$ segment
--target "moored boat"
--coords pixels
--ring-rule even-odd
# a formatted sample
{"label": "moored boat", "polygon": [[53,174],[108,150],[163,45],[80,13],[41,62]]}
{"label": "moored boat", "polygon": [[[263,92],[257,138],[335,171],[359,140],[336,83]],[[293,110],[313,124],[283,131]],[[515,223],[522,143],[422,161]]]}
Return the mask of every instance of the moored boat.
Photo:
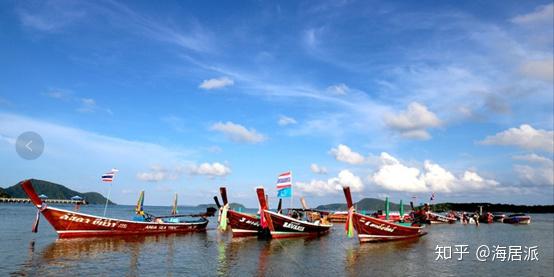
{"label": "moored boat", "polygon": [[360,242],[377,242],[401,240],[417,238],[428,233],[422,230],[423,227],[417,226],[407,226],[403,224],[399,224],[369,216],[363,215],[355,211],[349,187],[344,187],[343,189],[345,196],[349,213],[346,225],[347,230],[350,236],[352,232],[351,228],[355,229]]}
{"label": "moored boat", "polygon": [[[220,209],[220,217],[226,215],[227,223],[230,227],[232,231],[234,237],[256,236],[261,233],[261,229],[258,216],[254,214],[243,213],[241,212],[235,211],[229,208],[226,189],[225,187],[220,187],[220,192],[223,203],[222,207],[216,197],[214,197],[216,204]],[[224,218],[220,218],[220,223],[222,219]],[[225,227],[221,228],[225,230]],[[222,225],[220,224],[220,228]]]}
{"label": "moored boat", "polygon": [[[214,215],[213,213],[207,212],[203,214],[191,215],[176,215],[156,217],[146,213],[142,214],[142,221],[128,220],[118,219],[98,216],[62,209],[47,206],[39,197],[35,191],[30,180],[26,180],[21,184],[24,190],[38,210],[34,231],[38,225],[38,220],[41,213],[52,226],[57,233],[59,238],[85,237],[104,236],[133,235],[139,235],[169,233],[198,232],[205,231],[208,223],[206,217]],[[182,220],[178,223],[168,222],[164,222],[166,218],[185,217],[183,216],[198,217],[198,219]]]}
{"label": "moored boat", "polygon": [[512,214],[505,217],[503,221],[504,223],[513,224],[530,224],[531,222],[531,217],[522,213],[517,213],[519,214]]}
{"label": "moored boat", "polygon": [[505,217],[507,216],[503,213],[497,212],[495,213],[493,213],[493,221],[496,222],[503,222]]}
{"label": "moored boat", "polygon": [[484,213],[479,216],[479,222],[484,223],[493,223],[494,217],[492,213],[488,212]]}
{"label": "moored boat", "polygon": [[261,209],[260,220],[261,227],[268,230],[272,238],[276,239],[296,237],[315,236],[321,236],[327,234],[332,226],[332,224],[325,223],[325,219],[318,220],[311,222],[302,219],[301,213],[302,209],[293,209],[290,216],[269,210],[267,202],[263,188],[257,188],[256,190]]}
{"label": "moored boat", "polygon": [[348,213],[347,211],[335,211],[337,212],[333,212],[328,215],[328,220],[332,223],[345,223],[347,219]]}
{"label": "moored boat", "polygon": [[457,221],[456,217],[448,215],[447,216],[432,212],[428,211],[430,212],[427,212],[427,223],[430,224],[452,224],[456,222]]}

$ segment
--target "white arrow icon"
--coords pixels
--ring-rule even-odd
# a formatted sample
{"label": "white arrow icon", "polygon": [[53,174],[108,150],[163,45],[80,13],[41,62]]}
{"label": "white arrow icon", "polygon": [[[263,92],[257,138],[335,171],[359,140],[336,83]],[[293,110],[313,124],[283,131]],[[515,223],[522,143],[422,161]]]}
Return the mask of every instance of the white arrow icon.
{"label": "white arrow icon", "polygon": [[28,150],[32,152],[32,148],[31,150],[30,146],[32,142],[32,140],[28,142],[25,146]]}

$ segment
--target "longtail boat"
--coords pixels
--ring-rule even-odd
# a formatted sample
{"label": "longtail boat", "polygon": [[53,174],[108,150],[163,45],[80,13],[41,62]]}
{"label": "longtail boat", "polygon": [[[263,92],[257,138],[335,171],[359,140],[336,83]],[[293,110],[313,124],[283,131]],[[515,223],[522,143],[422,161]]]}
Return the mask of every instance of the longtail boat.
{"label": "longtail boat", "polygon": [[505,217],[503,221],[504,223],[513,224],[530,224],[531,222],[531,217],[527,215],[520,213],[518,214],[512,214]]}
{"label": "longtail boat", "polygon": [[375,242],[400,240],[417,238],[426,234],[428,234],[419,226],[408,226],[391,222],[390,221],[360,214],[355,211],[349,187],[343,187],[343,189],[349,211],[348,218],[346,224],[346,229],[349,236],[353,236],[353,231],[356,230],[358,238],[360,242]]}
{"label": "longtail boat", "polygon": [[[21,183],[24,190],[38,210],[33,232],[38,231],[38,224],[41,213],[52,226],[57,233],[59,238],[88,237],[103,236],[134,235],[139,235],[169,233],[198,232],[205,231],[208,223],[206,217],[213,216],[214,211],[211,210],[201,214],[160,216],[158,217],[145,213],[142,209],[142,205],[144,198],[143,191],[139,200],[140,206],[136,207],[137,214],[142,216],[140,220],[127,220],[104,217],[51,207],[47,206],[39,197],[35,191],[30,180],[26,180]],[[174,222],[166,222],[168,218],[179,218],[184,217],[198,217],[198,219],[182,220],[178,223]]]}
{"label": "longtail boat", "polygon": [[337,211],[329,214],[328,219],[331,223],[345,223],[347,219],[348,213],[347,211]]}
{"label": "longtail boat", "polygon": [[[311,222],[302,219],[298,216],[294,215],[299,215],[298,211],[306,211],[303,209],[291,209],[292,213],[292,216],[285,215],[275,212],[269,210],[267,202],[263,188],[257,188],[256,190],[261,209],[260,219],[260,223],[263,229],[269,230],[271,237],[275,239],[296,237],[313,236],[321,236],[327,234],[332,226],[332,224],[324,223],[325,220],[318,220]],[[309,210],[313,212],[315,210]]]}
{"label": "longtail boat", "polygon": [[430,212],[427,212],[427,218],[428,218],[426,223],[429,224],[452,224],[456,223],[457,220],[456,217],[449,215],[446,216],[432,212],[428,211]]}
{"label": "longtail boat", "polygon": [[[218,197],[214,197],[216,204],[220,210],[220,216],[219,220],[220,224],[220,228],[224,231],[226,230],[226,225],[228,224],[232,231],[234,237],[257,236],[262,230],[260,226],[259,219],[258,215],[252,214],[244,213],[236,211],[230,209],[229,206],[226,189],[225,187],[220,187],[220,192],[223,203],[222,207],[217,198]],[[222,220],[226,220],[226,223],[222,224]]]}
{"label": "longtail boat", "polygon": [[496,222],[503,222],[506,216],[505,214],[500,212],[495,212],[497,213],[493,213],[493,221]]}

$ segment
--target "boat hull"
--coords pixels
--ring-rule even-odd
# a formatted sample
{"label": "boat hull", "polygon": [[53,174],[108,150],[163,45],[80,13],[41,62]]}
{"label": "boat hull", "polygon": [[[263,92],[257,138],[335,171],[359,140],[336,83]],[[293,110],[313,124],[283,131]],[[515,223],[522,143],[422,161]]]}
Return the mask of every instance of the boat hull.
{"label": "boat hull", "polygon": [[320,224],[303,221],[295,219],[294,218],[266,210],[264,210],[265,215],[270,217],[272,228],[270,229],[271,237],[275,239],[296,237],[319,236],[326,235],[329,231],[332,226],[331,224]]}
{"label": "boat hull", "polygon": [[519,216],[517,217],[508,217],[504,218],[503,223],[512,224],[530,224],[531,222],[531,218],[528,216]]}
{"label": "boat hull", "polygon": [[234,237],[257,236],[261,229],[258,217],[253,215],[234,211],[228,209],[227,214],[228,221],[232,231]]}
{"label": "boat hull", "polygon": [[342,212],[338,213],[333,213],[329,214],[328,219],[330,222],[335,223],[345,223],[347,220],[348,213],[346,212]]}
{"label": "boat hull", "polygon": [[177,223],[153,222],[143,222],[102,217],[55,208],[46,207],[41,212],[55,230],[60,238],[88,237],[105,236],[136,235],[172,233],[201,232],[205,230],[209,220],[199,220],[195,222]]}
{"label": "boat hull", "polygon": [[428,216],[427,224],[452,224],[456,223],[457,219],[454,217],[449,217],[442,215],[429,212],[428,213],[427,212]]}
{"label": "boat hull", "polygon": [[353,224],[358,234],[358,238],[360,242],[379,242],[410,239],[413,239],[428,234],[422,230],[422,227],[418,227],[404,226],[387,221],[372,217],[355,213],[352,215],[353,219]]}

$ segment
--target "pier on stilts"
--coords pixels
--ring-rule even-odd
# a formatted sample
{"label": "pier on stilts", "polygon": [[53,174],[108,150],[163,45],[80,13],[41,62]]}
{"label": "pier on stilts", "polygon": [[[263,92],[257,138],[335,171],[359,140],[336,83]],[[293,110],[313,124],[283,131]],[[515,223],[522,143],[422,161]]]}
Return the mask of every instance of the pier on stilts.
{"label": "pier on stilts", "polygon": [[[62,199],[43,199],[43,202],[47,203],[64,204],[75,204],[84,205],[88,203],[84,200],[80,200]],[[2,198],[4,197],[0,198],[0,203],[31,203],[30,199],[28,198]]]}

